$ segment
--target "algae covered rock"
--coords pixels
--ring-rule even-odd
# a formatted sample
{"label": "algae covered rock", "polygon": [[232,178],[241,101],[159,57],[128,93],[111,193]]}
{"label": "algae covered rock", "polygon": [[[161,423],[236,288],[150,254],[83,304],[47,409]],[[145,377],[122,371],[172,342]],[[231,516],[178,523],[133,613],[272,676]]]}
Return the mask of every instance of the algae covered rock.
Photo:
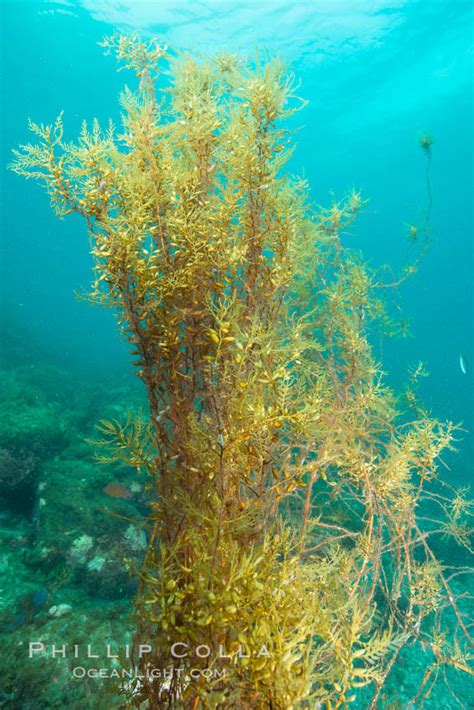
{"label": "algae covered rock", "polygon": [[2,373],[4,380],[0,398],[3,413],[0,422],[0,508],[29,516],[33,515],[37,502],[38,487],[41,477],[43,462],[66,446],[68,439],[67,416],[55,402],[48,401],[41,389],[23,380],[23,369],[17,371],[9,371]]}
{"label": "algae covered rock", "polygon": [[35,504],[37,481],[39,473],[38,459],[26,449],[11,449],[3,447],[0,450],[0,508],[8,507],[22,511],[31,512]]}
{"label": "algae covered rock", "polygon": [[129,521],[140,518],[140,506],[146,505],[142,499],[137,499],[131,491],[129,478],[133,480],[130,473],[117,472],[128,484],[120,483],[121,489],[130,491],[130,497],[114,497],[106,494],[111,475],[110,471],[94,462],[89,448],[87,458],[76,458],[76,447],[45,463],[37,526],[39,530],[38,542],[29,555],[29,563],[37,569],[61,571],[72,583],[81,587],[93,596],[109,599],[128,597],[135,589],[128,570],[129,564],[140,565],[146,546],[145,532],[130,533],[131,526]]}
{"label": "algae covered rock", "polygon": [[[140,519],[146,506],[144,486],[138,484],[136,474],[125,468],[106,469],[95,460],[93,447],[86,441],[102,412],[122,410],[125,406],[115,390],[86,385],[71,392],[71,376],[51,366],[31,367],[23,365],[2,370],[2,385],[0,400],[5,413],[0,422],[0,513],[8,523],[1,531],[0,544],[16,562],[51,587],[70,584],[92,596],[114,599],[129,596],[134,590],[124,557],[140,565],[144,551],[143,537],[139,545],[134,537],[128,540],[125,536],[131,520]],[[128,388],[124,388],[117,393],[131,400]],[[15,595],[9,596],[7,607],[13,610]]]}

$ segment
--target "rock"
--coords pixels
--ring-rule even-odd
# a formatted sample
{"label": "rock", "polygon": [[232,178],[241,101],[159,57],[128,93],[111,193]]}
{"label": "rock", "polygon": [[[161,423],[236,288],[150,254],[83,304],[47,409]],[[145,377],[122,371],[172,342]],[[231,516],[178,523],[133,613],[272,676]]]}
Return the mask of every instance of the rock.
{"label": "rock", "polygon": [[31,515],[35,505],[39,470],[37,458],[27,450],[2,447],[0,451],[0,495],[10,509],[20,514]]}
{"label": "rock", "polygon": [[64,604],[55,605],[50,608],[48,612],[49,616],[56,618],[59,618],[69,614],[72,610],[72,606],[68,604],[62,603]]}
{"label": "rock", "polygon": [[77,563],[81,564],[85,563],[88,558],[91,551],[94,545],[93,539],[86,534],[75,540],[71,548],[70,553],[71,559]]}
{"label": "rock", "polygon": [[100,572],[103,568],[106,562],[105,556],[97,555],[89,561],[87,565],[87,570],[90,572]]}
{"label": "rock", "polygon": [[130,525],[125,532],[124,536],[125,540],[133,551],[137,552],[146,550],[147,546],[147,539],[145,531],[141,528],[139,528],[134,525]]}

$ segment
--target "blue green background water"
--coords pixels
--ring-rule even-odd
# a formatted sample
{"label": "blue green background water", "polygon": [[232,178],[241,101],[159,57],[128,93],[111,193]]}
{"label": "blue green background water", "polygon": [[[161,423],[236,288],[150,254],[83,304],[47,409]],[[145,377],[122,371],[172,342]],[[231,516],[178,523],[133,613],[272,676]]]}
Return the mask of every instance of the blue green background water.
{"label": "blue green background water", "polygon": [[[396,298],[411,322],[411,336],[383,342],[383,361],[391,383],[400,386],[406,378],[408,368],[422,359],[432,375],[422,381],[422,397],[437,416],[464,424],[458,455],[449,459],[449,480],[465,486],[472,481],[473,461],[473,320],[473,88],[472,71],[473,5],[469,0],[269,0],[240,2],[221,0],[133,2],[129,0],[29,1],[1,2],[2,125],[1,310],[6,340],[17,340],[13,353],[23,352],[32,367],[40,356],[61,367],[75,388],[107,381],[127,388],[134,381],[125,345],[116,336],[112,316],[75,299],[74,292],[88,285],[91,265],[82,224],[72,219],[60,222],[52,214],[44,193],[6,170],[13,146],[28,140],[27,117],[49,123],[63,109],[67,136],[74,137],[83,119],[119,120],[117,96],[126,78],[96,43],[116,29],[158,34],[172,47],[210,53],[224,48],[252,55],[258,46],[283,55],[301,81],[300,94],[310,103],[298,117],[297,150],[289,169],[308,178],[315,202],[324,204],[355,186],[371,201],[346,242],[362,250],[372,265],[388,262],[399,269],[411,248],[405,235],[407,223],[423,223],[427,202],[424,157],[417,141],[426,130],[433,134],[431,248],[417,276],[406,284]],[[460,354],[468,365],[467,375],[460,370]]]}

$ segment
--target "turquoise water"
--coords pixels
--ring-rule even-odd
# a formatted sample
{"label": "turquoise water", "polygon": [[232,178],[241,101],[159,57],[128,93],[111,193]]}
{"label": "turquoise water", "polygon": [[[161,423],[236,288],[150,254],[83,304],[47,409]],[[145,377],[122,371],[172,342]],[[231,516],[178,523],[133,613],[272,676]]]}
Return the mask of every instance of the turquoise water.
{"label": "turquoise water", "polygon": [[[308,2],[269,0],[260,2],[91,0],[54,2],[1,2],[2,125],[1,314],[4,333],[1,367],[4,405],[11,409],[7,438],[15,426],[25,439],[36,441],[39,430],[47,433],[34,452],[42,467],[42,480],[53,492],[37,495],[26,486],[26,503],[2,499],[0,568],[4,574],[2,608],[5,635],[29,638],[29,624],[41,624],[48,606],[40,592],[46,589],[52,604],[70,604],[74,611],[51,621],[58,636],[70,613],[81,610],[92,629],[104,618],[114,634],[127,627],[128,600],[132,591],[126,578],[115,580],[116,590],[97,590],[95,572],[87,566],[102,555],[100,543],[86,558],[75,578],[60,582],[69,558],[58,562],[38,553],[30,520],[49,519],[35,514],[40,498],[61,510],[57,525],[44,523],[41,532],[66,549],[62,520],[70,514],[78,539],[98,521],[105,547],[109,535],[129,535],[130,554],[140,558],[140,540],[126,527],[114,527],[99,511],[112,502],[118,513],[135,518],[143,510],[140,490],[126,497],[103,494],[111,473],[96,469],[85,448],[83,436],[92,435],[94,422],[133,403],[140,407],[141,394],[129,365],[126,346],[117,337],[112,316],[75,298],[74,292],[88,286],[91,264],[81,222],[72,218],[63,223],[54,217],[42,192],[6,170],[12,147],[28,140],[27,117],[49,123],[63,109],[67,135],[75,136],[83,119],[120,120],[117,99],[124,77],[96,43],[116,29],[159,34],[170,46],[206,53],[224,48],[252,54],[257,46],[283,55],[301,81],[300,94],[310,103],[296,118],[298,147],[289,169],[308,178],[315,202],[324,204],[355,186],[371,201],[349,238],[373,265],[389,262],[397,270],[411,254],[405,225],[423,222],[427,205],[425,161],[417,140],[426,130],[433,135],[431,245],[418,273],[397,295],[397,305],[411,321],[409,337],[384,341],[380,351],[390,383],[402,387],[410,367],[422,360],[431,374],[421,382],[423,399],[436,416],[462,424],[457,455],[447,457],[449,481],[463,486],[472,483],[474,449],[473,342],[473,160],[472,3],[467,0],[315,0]],[[0,699],[0,707],[63,707],[67,694],[56,686],[53,695],[47,669],[42,690],[27,701],[11,683]],[[79,483],[87,477],[97,494],[92,507]],[[67,471],[71,511],[66,510],[61,480]],[[458,707],[451,698],[440,697],[426,707]],[[80,698],[77,707],[100,707],[95,695]],[[131,474],[117,470],[114,480],[130,488]],[[474,698],[466,689],[467,708]],[[460,368],[460,356],[467,365],[467,373]]]}

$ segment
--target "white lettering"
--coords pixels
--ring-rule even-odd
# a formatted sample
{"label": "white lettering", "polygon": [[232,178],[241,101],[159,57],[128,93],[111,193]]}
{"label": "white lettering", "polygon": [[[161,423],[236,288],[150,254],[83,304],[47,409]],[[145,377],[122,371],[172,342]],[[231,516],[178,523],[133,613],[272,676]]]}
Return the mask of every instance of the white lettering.
{"label": "white lettering", "polygon": [[92,647],[93,646],[89,645],[87,647],[87,658],[99,658],[99,655],[97,654],[93,654],[92,651]]}
{"label": "white lettering", "polygon": [[148,644],[141,644],[138,646],[138,650],[139,658],[141,659],[145,653],[151,653],[152,649],[152,647]]}
{"label": "white lettering", "polygon": [[36,653],[44,651],[44,644],[40,642],[30,642],[29,645],[29,658],[32,658],[33,654]]}
{"label": "white lettering", "polygon": [[62,656],[62,658],[66,658],[66,646],[64,645],[58,648],[53,644],[51,648],[51,657],[53,658],[58,654]]}
{"label": "white lettering", "polygon": [[[171,655],[175,658],[183,658],[187,656],[188,655],[187,650],[189,648],[188,645],[182,642],[176,642],[178,643],[174,643],[171,647]],[[178,653],[177,649],[178,647],[182,647],[184,651],[184,653]]]}
{"label": "white lettering", "polygon": [[111,647],[110,643],[106,645],[107,651],[107,658],[119,658],[119,656],[117,653],[116,655],[112,654]]}
{"label": "white lettering", "polygon": [[[201,658],[206,658],[210,656],[211,652],[211,650],[209,646],[203,644],[198,646],[197,646],[195,651],[196,655],[197,656]],[[200,650],[203,649],[203,651]]]}

